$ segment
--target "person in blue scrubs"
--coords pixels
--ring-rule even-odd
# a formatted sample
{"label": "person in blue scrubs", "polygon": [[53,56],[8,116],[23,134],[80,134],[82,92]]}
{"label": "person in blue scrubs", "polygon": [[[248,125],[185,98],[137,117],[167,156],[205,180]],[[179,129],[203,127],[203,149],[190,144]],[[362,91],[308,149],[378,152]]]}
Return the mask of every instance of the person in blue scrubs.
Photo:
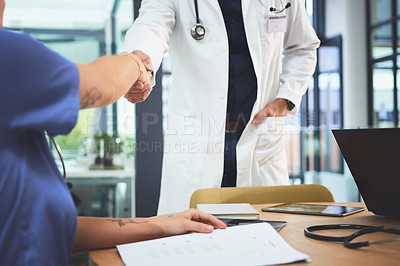
{"label": "person in blue scrubs", "polygon": [[2,29],[4,0],[0,0],[0,265],[68,265],[70,253],[92,249],[109,247],[124,243],[133,242],[195,231],[200,232],[210,232],[215,228],[226,228],[225,224],[214,217],[196,210],[188,210],[168,218],[155,217],[151,218],[117,219],[86,217],[78,217],[68,188],[56,165],[46,139],[45,132],[51,136],[68,133],[75,127],[79,109],[105,106],[114,102],[127,93],[135,82],[148,83],[150,76],[140,59],[133,55],[125,53],[119,56],[108,56],[100,58],[90,64],[75,64],[47,48],[44,44],[24,34]]}

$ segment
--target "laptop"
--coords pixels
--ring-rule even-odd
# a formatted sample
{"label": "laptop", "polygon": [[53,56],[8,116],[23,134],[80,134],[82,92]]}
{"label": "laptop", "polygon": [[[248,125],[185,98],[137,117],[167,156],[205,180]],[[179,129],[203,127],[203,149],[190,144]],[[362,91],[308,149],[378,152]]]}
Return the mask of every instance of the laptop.
{"label": "laptop", "polygon": [[369,211],[371,211],[375,214],[384,216],[390,218],[400,219],[400,128],[370,128],[366,129],[342,129],[332,130],[334,136],[353,177],[361,195],[362,196]]}

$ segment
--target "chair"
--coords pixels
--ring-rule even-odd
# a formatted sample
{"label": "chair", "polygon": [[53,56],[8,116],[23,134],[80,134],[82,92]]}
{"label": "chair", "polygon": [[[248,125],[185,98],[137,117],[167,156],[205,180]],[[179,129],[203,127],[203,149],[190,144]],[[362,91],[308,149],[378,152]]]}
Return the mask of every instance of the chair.
{"label": "chair", "polygon": [[190,201],[190,208],[196,208],[198,204],[225,203],[247,203],[254,204],[277,203],[304,202],[335,202],[334,198],[331,192],[324,186],[317,184],[303,184],[301,185],[271,186],[247,187],[234,187],[212,188],[199,189],[192,194]]}

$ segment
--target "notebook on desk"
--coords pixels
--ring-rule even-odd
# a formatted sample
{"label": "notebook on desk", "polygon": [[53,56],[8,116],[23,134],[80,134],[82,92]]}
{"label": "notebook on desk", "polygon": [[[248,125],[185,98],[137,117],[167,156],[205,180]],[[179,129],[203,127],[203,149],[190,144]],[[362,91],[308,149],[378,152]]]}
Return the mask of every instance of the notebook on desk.
{"label": "notebook on desk", "polygon": [[359,190],[369,211],[371,211],[375,214],[393,218],[400,219],[400,128],[370,129],[348,129],[332,130],[334,136]]}

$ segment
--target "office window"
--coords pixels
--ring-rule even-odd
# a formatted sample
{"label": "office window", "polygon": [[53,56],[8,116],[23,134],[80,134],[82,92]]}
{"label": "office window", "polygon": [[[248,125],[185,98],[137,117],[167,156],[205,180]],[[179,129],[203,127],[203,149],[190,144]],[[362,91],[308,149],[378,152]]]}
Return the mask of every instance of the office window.
{"label": "office window", "polygon": [[312,1],[310,0],[306,2],[306,10],[312,24],[321,40],[321,46],[318,50],[318,58],[317,67],[314,76],[310,81],[308,89],[302,100],[300,115],[295,118],[291,118],[290,121],[297,120],[297,128],[291,127],[287,139],[287,148],[289,173],[293,180],[299,179],[303,182],[304,173],[326,171],[339,173],[343,173],[343,162],[339,151],[331,133],[331,129],[343,127],[343,99],[342,92],[343,88],[342,79],[342,43],[341,36],[337,36],[330,38],[324,37],[324,3],[321,1]]}
{"label": "office window", "polygon": [[382,127],[390,127],[393,123],[393,92],[393,86],[394,88],[393,79],[393,61],[384,61],[373,65],[373,91],[374,103],[373,107],[374,113],[374,124],[378,125]]}
{"label": "office window", "polygon": [[342,61],[342,40],[340,35],[329,39],[322,39],[320,48],[318,50],[318,59],[316,71],[308,89],[303,98],[302,109],[302,133],[300,137],[302,144],[301,146],[302,162],[301,168],[303,173],[306,171],[325,171],[343,173],[343,164],[340,153],[331,133],[332,129],[343,127],[343,106]]}
{"label": "office window", "polygon": [[396,53],[400,53],[400,48],[399,50],[400,42],[399,38],[400,36],[400,21],[397,21],[396,26],[397,24],[397,34],[394,35],[397,36],[397,39],[394,40],[397,40],[397,44],[395,45],[396,49]]}
{"label": "office window", "polygon": [[391,19],[392,17],[392,0],[370,0],[370,6],[374,8],[371,8],[371,23],[376,23]]}
{"label": "office window", "polygon": [[374,28],[371,33],[371,37],[370,41],[372,44],[373,49],[372,50],[372,55],[373,59],[380,58],[387,56],[389,56],[393,54],[392,45],[392,25],[390,24],[384,24],[384,25]]}
{"label": "office window", "polygon": [[385,127],[397,127],[399,122],[398,69],[399,66],[398,59],[400,53],[399,46],[400,46],[399,39],[400,18],[398,17],[400,8],[398,0],[370,0],[367,2],[368,40],[368,63],[368,79],[369,102],[368,107],[368,121],[370,126]]}
{"label": "office window", "polygon": [[341,157],[340,152],[331,132],[332,129],[343,127],[343,108],[342,77],[341,54],[341,39],[340,36],[324,42],[318,51],[319,65],[318,63],[319,71],[318,81],[319,87],[319,124],[320,128],[319,132],[320,148],[320,170],[322,171],[343,172],[342,158]]}

